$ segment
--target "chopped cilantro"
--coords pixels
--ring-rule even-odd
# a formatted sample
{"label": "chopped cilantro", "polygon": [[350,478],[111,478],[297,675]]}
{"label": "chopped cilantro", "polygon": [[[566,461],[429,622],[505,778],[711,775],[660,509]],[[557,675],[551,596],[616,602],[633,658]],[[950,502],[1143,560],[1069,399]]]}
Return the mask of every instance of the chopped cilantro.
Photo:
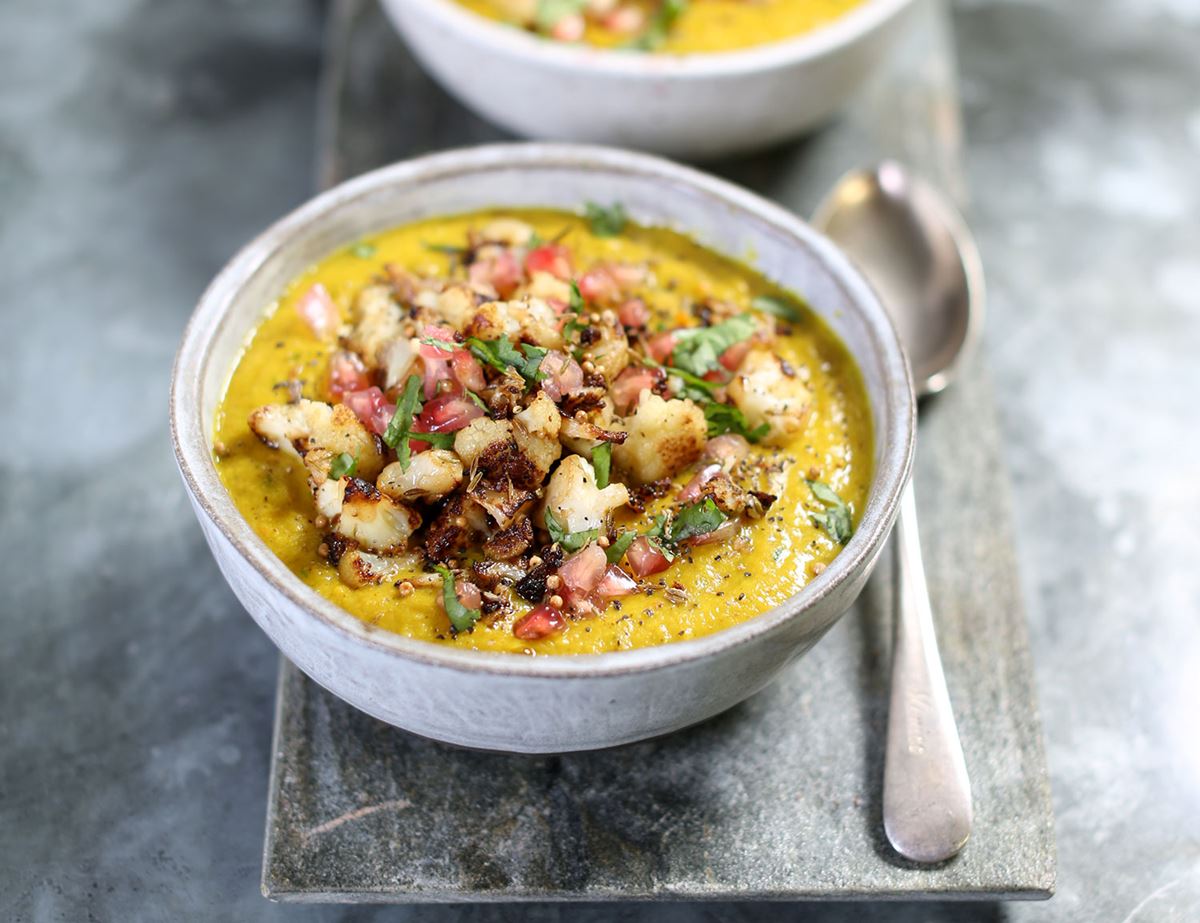
{"label": "chopped cilantro", "polygon": [[826,507],[822,512],[808,512],[815,524],[823,528],[834,541],[844,545],[853,535],[852,519],[850,509],[840,496],[827,485],[819,481],[806,480],[815,498]]}
{"label": "chopped cilantro", "polygon": [[627,222],[627,216],[623,206],[618,202],[613,203],[609,206],[605,207],[593,202],[587,202],[585,206],[585,214],[592,233],[596,236],[604,238],[618,236],[624,229]]}
{"label": "chopped cilantro", "polygon": [[726,433],[734,433],[743,436],[751,442],[758,442],[770,432],[770,425],[764,422],[757,427],[751,428],[743,412],[735,406],[711,400],[702,407],[708,424],[708,436],[713,437]]}
{"label": "chopped cilantro", "polygon": [[452,447],[454,443],[454,433],[420,433],[412,431],[413,424],[422,407],[420,395],[422,387],[422,378],[415,374],[409,376],[395,412],[382,438],[385,443],[396,450],[397,458],[403,471],[407,471],[411,461],[411,441],[415,439],[443,449]]}
{"label": "chopped cilantro", "polygon": [[565,532],[552,513],[548,505],[544,514],[544,521],[547,529],[553,541],[558,543],[566,552],[575,552],[582,548],[590,542],[598,538],[600,529],[594,529],[575,532]]}
{"label": "chopped cilantro", "polygon": [[751,309],[767,313],[795,322],[802,320],[802,315],[799,306],[791,299],[768,295],[761,295],[754,298],[751,302]]}
{"label": "chopped cilantro", "polygon": [[359,241],[352,245],[349,250],[352,255],[360,259],[369,259],[375,255],[377,251],[375,246],[364,241]]}
{"label": "chopped cilantro", "polygon": [[455,633],[469,630],[481,616],[481,610],[467,608],[458,598],[456,590],[456,581],[452,572],[445,565],[437,564],[434,569],[441,575],[443,583],[442,599],[445,610]]}
{"label": "chopped cilantro", "polygon": [[608,442],[602,442],[592,450],[591,459],[595,474],[596,486],[601,489],[608,487],[610,476],[612,445]]}
{"label": "chopped cilantro", "polygon": [[570,283],[571,293],[568,308],[571,315],[562,329],[562,334],[565,340],[570,343],[574,341],[576,333],[586,328],[587,324],[581,320],[585,307],[585,303],[576,283],[573,279]]}
{"label": "chopped cilantro", "polygon": [[549,32],[561,19],[567,16],[581,13],[587,5],[587,0],[538,0],[535,13],[535,24],[540,30]]}
{"label": "chopped cilantro", "polygon": [[453,257],[462,257],[469,252],[469,248],[465,246],[438,243],[422,242],[424,247],[428,250]]}
{"label": "chopped cilantro", "polygon": [[606,555],[608,562],[613,564],[618,563],[633,543],[640,537],[646,539],[653,548],[661,553],[669,561],[673,561],[675,557],[675,552],[665,544],[662,538],[665,527],[666,514],[660,514],[651,528],[640,534],[633,530],[625,530],[606,550]]}
{"label": "chopped cilantro", "polygon": [[673,376],[683,383],[682,396],[701,403],[713,400],[713,394],[718,385],[685,371],[661,364],[647,356],[643,361],[646,365],[664,370],[669,378]]}
{"label": "chopped cilantro", "polygon": [[628,549],[638,537],[637,531],[626,530],[605,550],[607,559],[610,564],[618,563]]}
{"label": "chopped cilantro", "polygon": [[694,327],[677,330],[675,334],[677,344],[671,354],[674,367],[700,377],[720,366],[719,357],[728,348],[751,337],[757,329],[757,323],[751,314],[740,314],[710,327]]}
{"label": "chopped cilantro", "polygon": [[481,361],[499,371],[505,372],[510,368],[514,369],[531,385],[545,378],[545,374],[538,368],[549,350],[528,344],[520,344],[519,350],[506,335],[497,340],[488,341],[473,337],[467,338],[466,345],[470,352]]}
{"label": "chopped cilantro", "polygon": [[348,453],[343,452],[334,458],[331,463],[329,470],[329,478],[336,480],[348,476],[352,476],[355,472],[358,459]]}
{"label": "chopped cilantro", "polygon": [[713,532],[725,522],[727,517],[716,505],[710,496],[682,508],[670,526],[669,539],[674,545],[685,540]]}
{"label": "chopped cilantro", "polygon": [[633,49],[647,51],[660,47],[666,40],[673,25],[677,19],[687,8],[690,0],[660,0],[658,7],[644,31],[627,46]]}

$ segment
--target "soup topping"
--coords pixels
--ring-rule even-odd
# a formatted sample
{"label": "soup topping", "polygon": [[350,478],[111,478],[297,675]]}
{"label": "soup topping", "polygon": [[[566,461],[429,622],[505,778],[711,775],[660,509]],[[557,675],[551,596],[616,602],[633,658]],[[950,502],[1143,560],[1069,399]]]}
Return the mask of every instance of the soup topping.
{"label": "soup topping", "polygon": [[[314,397],[288,386],[287,400],[254,409],[248,426],[263,443],[302,461],[322,538],[318,551],[350,589],[393,582],[402,596],[432,585],[454,635],[501,615],[512,617],[512,634],[529,642],[552,636],[646,588],[686,599],[687,584],[670,580],[671,569],[694,548],[727,543],[766,516],[778,497],[769,489],[788,459],[750,447],[785,446],[804,434],[814,402],[806,369],[795,368],[773,348],[801,317],[801,307],[789,298],[763,295],[744,303],[716,298],[698,299],[663,325],[646,301],[656,281],[647,262],[603,260],[584,263],[562,238],[542,239],[530,224],[512,217],[493,217],[458,240],[426,241],[427,248],[449,256],[448,272],[422,275],[390,262],[341,309],[320,281],[312,283],[294,305],[314,339],[329,344],[327,369]],[[852,536],[851,509],[813,470],[808,516],[839,544]],[[595,237],[621,235],[627,221],[620,206],[590,206],[587,221]]]}

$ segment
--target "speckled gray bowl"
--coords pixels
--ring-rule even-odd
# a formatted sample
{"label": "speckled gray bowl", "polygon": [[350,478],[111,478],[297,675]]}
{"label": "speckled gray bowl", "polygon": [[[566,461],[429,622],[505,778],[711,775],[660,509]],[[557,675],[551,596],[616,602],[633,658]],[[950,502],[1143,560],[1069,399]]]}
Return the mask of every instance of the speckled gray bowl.
{"label": "speckled gray bowl", "polygon": [[452,0],[382,0],[385,11],[427,71],[464,104],[495,123],[527,138],[615,144],[677,157],[711,158],[765,147],[809,130],[839,110],[887,55],[890,46],[901,33],[912,0],[865,0],[829,23],[810,32],[747,48],[689,54],[639,53],[552,41],[486,18]]}
{"label": "speckled gray bowl", "polygon": [[[735,186],[659,159],[611,149],[551,144],[492,145],[433,155],[377,170],[327,191],[277,223],[235,256],[205,292],[185,332],[174,370],[170,403],[172,437],[180,470],[203,531],[224,576],[250,614],[289,658],[318,683],[355,706],[391,724],[436,739],[472,747],[521,752],[557,752],[607,747],[671,732],[717,714],[762,688],[783,666],[808,650],[852,603],[868,577],[896,515],[898,498],[912,465],[915,406],[905,358],[892,324],[873,292],[837,249],[797,217]],[[370,232],[432,216],[496,206],[544,206],[575,210],[586,200],[622,202],[637,222],[679,228],[724,254],[755,254],[757,266],[773,279],[804,295],[846,343],[861,368],[870,398],[876,437],[874,482],[856,534],[825,572],[803,590],[772,610],[709,637],[632,651],[568,658],[479,653],[411,640],[367,625],[308,588],[279,561],[238,512],[218,477],[211,453],[214,414],[235,360],[265,308],[296,274],[339,246]]]}

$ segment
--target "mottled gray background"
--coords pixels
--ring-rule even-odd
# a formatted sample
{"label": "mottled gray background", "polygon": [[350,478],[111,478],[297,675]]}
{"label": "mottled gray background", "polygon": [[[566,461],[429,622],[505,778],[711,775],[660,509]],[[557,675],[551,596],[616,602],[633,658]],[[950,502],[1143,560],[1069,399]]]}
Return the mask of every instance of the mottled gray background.
{"label": "mottled gray background", "polygon": [[[323,15],[316,3],[10,0],[0,11],[0,379],[9,449],[0,455],[0,582],[5,634],[0,665],[0,918],[17,920],[310,919],[603,919],[612,908],[305,908],[270,905],[257,894],[276,654],[223,585],[186,507],[165,436],[165,391],[172,354],[185,319],[207,279],[240,243],[312,189],[312,117]],[[1200,439],[1195,409],[1200,373],[1200,4],[1191,0],[976,2],[956,6],[975,225],[989,270],[993,309],[986,342],[1001,404],[1058,824],[1060,893],[1046,905],[687,906],[622,909],[622,919],[1005,920],[1194,921],[1200,917],[1200,526]]]}

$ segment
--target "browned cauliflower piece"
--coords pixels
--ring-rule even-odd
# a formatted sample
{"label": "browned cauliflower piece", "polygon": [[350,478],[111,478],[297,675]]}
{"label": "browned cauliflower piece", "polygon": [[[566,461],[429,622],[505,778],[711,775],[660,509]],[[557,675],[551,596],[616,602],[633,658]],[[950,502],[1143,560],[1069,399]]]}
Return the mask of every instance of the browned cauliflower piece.
{"label": "browned cauliflower piece", "polygon": [[420,374],[418,362],[419,354],[419,342],[414,338],[399,337],[380,346],[378,358],[384,373],[384,389],[392,389],[404,383],[411,374]]}
{"label": "browned cauliflower piece", "polygon": [[488,454],[489,450],[493,453],[500,451],[499,447],[506,446],[512,441],[513,431],[512,424],[508,421],[499,421],[484,417],[473,420],[455,434],[454,450],[462,461],[465,468],[469,469]]}
{"label": "browned cauliflower piece", "polygon": [[558,438],[562,420],[556,405],[545,393],[540,391],[534,401],[514,417],[512,432],[518,450],[532,468],[525,476],[525,480],[540,482],[545,478],[554,462],[560,457],[562,449]]}
{"label": "browned cauliflower piece", "polygon": [[441,449],[431,449],[415,455],[411,458],[408,469],[404,470],[399,462],[395,462],[384,468],[375,484],[382,493],[396,500],[417,499],[429,500],[445,496],[457,488],[463,479],[463,466],[459,457],[452,451]]}
{"label": "browned cauliflower piece", "polygon": [[403,573],[412,573],[421,569],[421,561],[415,554],[409,553],[398,555],[379,555],[356,548],[350,548],[341,554],[337,564],[339,576],[343,583],[355,589],[389,580],[394,580]]}
{"label": "browned cauliflower piece", "polygon": [[526,292],[532,297],[547,300],[556,300],[566,304],[571,300],[572,291],[569,282],[556,276],[552,273],[541,271],[534,271],[531,276]]}
{"label": "browned cauliflower piece", "polygon": [[421,524],[421,516],[410,508],[382,494],[371,483],[356,477],[347,480],[340,513],[332,523],[334,531],[339,535],[371,551],[388,554],[403,550],[412,534]]}
{"label": "browned cauliflower piece", "polygon": [[382,351],[387,344],[404,336],[404,312],[393,299],[390,286],[380,284],[365,287],[354,301],[351,313],[351,326],[346,341],[350,348],[361,355],[368,365],[372,367],[383,365]]}
{"label": "browned cauliflower piece", "polygon": [[703,411],[691,400],[667,400],[649,391],[643,391],[634,414],[626,419],[629,434],[623,444],[614,446],[612,460],[620,472],[633,482],[643,484],[673,476],[695,462],[702,455],[707,439],[707,423]]}
{"label": "browned cauliflower piece", "polygon": [[361,478],[374,479],[382,469],[384,458],[378,438],[367,430],[352,411],[344,405],[331,406],[320,402],[303,399],[294,404],[267,405],[252,412],[249,419],[249,427],[265,444],[291,453],[302,459],[308,471],[312,487],[318,487],[326,480],[332,460],[343,452],[356,459],[356,472]]}
{"label": "browned cauliflower piece", "polygon": [[467,334],[486,340],[495,340],[505,335],[512,341],[524,340],[539,346],[556,349],[563,345],[563,339],[559,327],[559,317],[549,303],[542,299],[530,297],[522,300],[506,301],[489,301],[479,306],[466,329]]}
{"label": "browned cauliflower piece", "polygon": [[584,361],[590,361],[595,367],[595,371],[604,376],[607,382],[612,382],[630,363],[630,353],[627,336],[621,323],[612,311],[606,310],[599,315],[599,320],[588,328],[590,337],[599,337],[584,346],[582,356]]}
{"label": "browned cauliflower piece", "polygon": [[544,522],[545,511],[549,511],[562,529],[567,532],[577,532],[598,529],[602,532],[607,529],[613,511],[629,502],[628,490],[623,483],[611,483],[603,489],[597,487],[593,468],[589,462],[577,455],[568,455],[562,461],[549,480],[538,520],[539,525]]}
{"label": "browned cauliflower piece", "polygon": [[479,236],[488,243],[497,243],[509,247],[523,247],[530,243],[534,235],[534,228],[527,223],[515,218],[507,217],[499,217],[489,221],[479,229]]}
{"label": "browned cauliflower piece", "polygon": [[763,443],[776,445],[781,444],[804,429],[811,410],[813,394],[791,366],[770,351],[757,349],[747,354],[727,388],[728,396],[743,413],[752,427],[767,423],[771,429]]}

